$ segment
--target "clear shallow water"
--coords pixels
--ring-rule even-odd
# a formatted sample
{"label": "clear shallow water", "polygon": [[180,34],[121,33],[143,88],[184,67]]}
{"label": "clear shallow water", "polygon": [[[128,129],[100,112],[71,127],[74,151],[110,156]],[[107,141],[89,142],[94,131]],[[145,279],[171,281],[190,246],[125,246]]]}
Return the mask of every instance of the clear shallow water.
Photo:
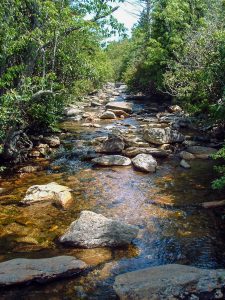
{"label": "clear shallow water", "polygon": [[[31,174],[26,174],[21,177],[16,175],[1,180],[0,185],[7,190],[0,196],[0,226],[1,230],[0,243],[0,261],[18,257],[49,257],[57,255],[73,255],[87,262],[92,269],[79,277],[54,282],[44,285],[33,285],[1,291],[0,299],[86,299],[117,299],[112,289],[115,275],[126,272],[147,267],[169,263],[176,263],[192,265],[208,268],[219,268],[225,266],[224,236],[224,227],[219,214],[215,211],[201,209],[196,206],[202,202],[222,199],[223,195],[211,190],[210,185],[213,175],[213,162],[197,160],[191,162],[192,168],[188,170],[184,170],[179,167],[179,161],[168,159],[158,161],[160,167],[155,174],[145,174],[135,171],[131,167],[97,168],[92,166],[90,162],[81,160],[83,152],[91,145],[87,142],[98,136],[108,135],[109,129],[104,127],[115,123],[102,122],[103,127],[99,129],[81,127],[79,123],[67,123],[62,126],[71,133],[65,136],[64,145],[50,162],[42,161],[41,164],[46,165],[46,170]],[[66,229],[71,222],[75,220],[84,209],[101,213],[108,217],[113,217],[140,227],[139,235],[132,245],[124,249],[83,249],[65,248],[57,243],[57,239]],[[73,190],[74,202],[68,210],[61,210],[49,204],[36,204],[29,207],[22,207],[17,204],[23,197],[28,187],[32,185],[48,183],[54,181],[67,186]],[[123,121],[119,126],[125,129],[124,122],[137,126],[137,121],[131,118]],[[78,140],[85,140],[84,146],[80,147]],[[137,109],[143,108],[145,104],[138,104]]]}

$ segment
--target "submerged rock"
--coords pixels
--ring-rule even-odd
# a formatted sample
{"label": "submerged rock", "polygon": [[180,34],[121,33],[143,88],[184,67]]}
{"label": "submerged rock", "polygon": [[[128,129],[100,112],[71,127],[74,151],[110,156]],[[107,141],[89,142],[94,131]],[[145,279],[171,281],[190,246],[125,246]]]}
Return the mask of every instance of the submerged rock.
{"label": "submerged rock", "polygon": [[218,151],[215,148],[199,146],[191,146],[187,148],[187,151],[193,154],[196,158],[200,158],[205,159],[210,158],[211,155],[216,153]]}
{"label": "submerged rock", "polygon": [[137,228],[131,225],[126,224],[119,221],[107,218],[100,214],[95,213],[90,211],[83,211],[78,219],[71,224],[67,231],[64,235],[60,237],[59,241],[63,243],[67,243],[72,245],[81,247],[85,248],[106,247],[104,246],[113,247],[124,246],[131,243],[132,240],[137,236],[138,230]]}
{"label": "submerged rock", "polygon": [[150,128],[145,130],[144,133],[144,139],[149,142],[155,144],[159,145],[166,144],[182,142],[184,141],[184,137],[181,133],[176,130],[173,130],[169,127],[165,127],[167,128]]}
{"label": "submerged rock", "polygon": [[46,201],[51,201],[63,207],[66,207],[71,203],[72,199],[71,189],[65,186],[60,185],[54,182],[44,185],[35,185],[30,187],[27,191],[25,197],[21,202],[28,205],[39,202]]}
{"label": "submerged rock", "polygon": [[110,102],[106,104],[106,108],[109,109],[122,110],[128,113],[132,113],[132,104],[129,103],[124,101],[120,101],[122,102]]}
{"label": "submerged rock", "polygon": [[129,158],[119,155],[106,155],[108,156],[104,156],[92,159],[92,162],[98,165],[105,166],[127,166],[131,164],[131,160]]}
{"label": "submerged rock", "polygon": [[134,163],[135,168],[136,168],[141,171],[148,172],[155,172],[156,170],[157,165],[157,161],[154,159],[152,155],[148,154],[140,154],[133,158],[132,161],[133,165]]}
{"label": "submerged rock", "polygon": [[[142,299],[149,300],[158,299],[156,300],[165,299],[185,299],[192,299],[191,296],[202,293],[210,293],[225,286],[225,270],[209,270],[201,269],[189,266],[174,264],[167,265],[149,268],[123,274],[116,277],[114,285],[114,289],[121,300],[135,300]],[[200,298],[192,298],[196,300]],[[213,300],[217,298],[209,298]]]}
{"label": "submerged rock", "polygon": [[191,168],[190,164],[184,159],[182,159],[180,163],[180,166],[186,169],[187,169]]}
{"label": "submerged rock", "polygon": [[100,119],[116,119],[116,115],[111,111],[107,111],[103,112],[103,113],[100,117]]}
{"label": "submerged rock", "polygon": [[83,261],[79,260],[72,256],[58,256],[58,257],[39,259],[28,259],[20,258],[14,259],[0,263],[0,286],[8,286],[17,284],[21,284],[29,282],[39,282],[41,283],[53,280],[53,279],[66,277],[78,274],[82,271],[88,267]]}

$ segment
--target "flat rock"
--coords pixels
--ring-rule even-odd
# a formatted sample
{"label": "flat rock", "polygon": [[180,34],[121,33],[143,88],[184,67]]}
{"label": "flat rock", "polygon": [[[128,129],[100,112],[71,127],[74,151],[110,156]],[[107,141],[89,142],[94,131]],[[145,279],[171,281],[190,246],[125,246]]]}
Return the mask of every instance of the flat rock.
{"label": "flat rock", "polygon": [[136,169],[137,169],[144,172],[155,172],[156,170],[157,165],[157,161],[154,159],[152,155],[148,154],[138,154],[137,156],[132,159],[132,162]]}
{"label": "flat rock", "polygon": [[127,166],[131,164],[131,160],[129,158],[119,155],[107,155],[92,159],[92,162],[98,165],[103,166]]}
{"label": "flat rock", "polygon": [[[138,300],[142,299],[146,300],[185,299],[191,299],[191,295],[195,294],[215,292],[215,293],[221,288],[225,286],[225,270],[209,270],[201,269],[189,266],[174,264],[159,266],[122,274],[116,277],[114,285],[114,289],[121,300]],[[212,297],[209,299],[218,299]],[[192,299],[200,299],[196,297]],[[223,297],[219,299],[224,299]]]}
{"label": "flat rock", "polygon": [[170,154],[165,150],[156,148],[148,147],[130,147],[128,148],[124,149],[122,153],[126,156],[130,157],[134,157],[139,154],[150,154],[154,157],[155,157],[161,158],[166,157]]}
{"label": "flat rock", "polygon": [[145,130],[144,133],[144,139],[149,142],[158,145],[174,143],[179,143],[184,141],[184,137],[181,133],[176,130],[171,129],[170,127],[165,127],[167,128],[150,128]]}
{"label": "flat rock", "polygon": [[78,274],[82,271],[88,267],[83,261],[79,260],[72,256],[58,256],[58,257],[39,259],[28,259],[20,258],[14,259],[0,263],[0,286],[8,286],[17,284],[21,284],[29,282],[37,282],[41,283],[54,280],[54,279],[59,278],[68,277],[73,275]]}
{"label": "flat rock", "polygon": [[59,242],[65,243],[80,247],[87,248],[106,247],[104,246],[113,247],[124,246],[131,243],[132,240],[137,236],[138,230],[136,227],[124,223],[119,221],[107,218],[100,214],[95,213],[90,211],[83,211],[78,219],[71,224],[67,231],[64,235],[60,237]]}
{"label": "flat rock", "polygon": [[122,110],[128,113],[132,113],[132,104],[124,101],[119,102],[113,101],[114,102],[110,102],[106,104],[106,108],[109,109]]}
{"label": "flat rock", "polygon": [[36,185],[32,186],[28,189],[24,198],[21,202],[22,203],[28,205],[30,205],[34,203],[46,201],[50,201],[55,203],[63,207],[66,207],[71,203],[72,199],[71,189],[65,186],[60,185],[54,182],[44,185]]}

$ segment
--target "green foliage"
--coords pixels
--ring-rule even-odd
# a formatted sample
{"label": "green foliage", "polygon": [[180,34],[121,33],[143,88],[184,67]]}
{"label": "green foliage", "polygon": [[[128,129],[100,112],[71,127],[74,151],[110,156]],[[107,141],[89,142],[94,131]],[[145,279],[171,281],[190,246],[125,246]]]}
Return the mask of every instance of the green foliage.
{"label": "green foliage", "polygon": [[215,189],[221,189],[225,187],[225,146],[219,150],[213,157],[215,160],[219,160],[221,164],[221,165],[215,167],[216,170],[220,176],[221,177],[217,179],[213,182],[212,187]]}
{"label": "green foliage", "polygon": [[[139,2],[145,5],[138,24],[133,30],[132,36],[128,41],[128,47],[121,57],[115,59],[114,68],[116,74],[126,82],[131,90],[137,92],[141,92],[153,96],[168,97],[174,100],[191,113],[204,115],[211,122],[216,122],[218,126],[223,126],[225,122],[225,107],[224,103],[225,83],[224,79],[225,75],[225,4],[224,0],[195,0],[191,1],[187,0],[182,1],[178,0],[139,0]],[[214,182],[214,187],[220,187],[224,184],[225,177],[224,166],[219,166],[218,171],[222,177]],[[122,45],[126,45],[127,41],[123,41],[108,47],[114,49],[111,56],[115,55],[115,51],[119,49],[123,50]],[[225,156],[222,150],[217,158],[223,164]]]}
{"label": "green foliage", "polygon": [[[118,31],[122,32],[123,28],[111,15],[114,9],[113,5],[124,0],[111,1],[91,0],[81,0],[77,1],[61,0],[57,1],[49,0],[18,0],[14,1],[2,0],[0,8],[0,90],[0,141],[2,142],[11,128],[22,128],[35,131],[54,128],[58,119],[63,106],[66,102],[79,100],[82,95],[100,86],[112,76],[112,69],[104,50],[100,47],[103,34],[107,36],[112,32]],[[45,90],[51,90],[53,94],[45,94],[41,97],[35,98],[33,94]]]}

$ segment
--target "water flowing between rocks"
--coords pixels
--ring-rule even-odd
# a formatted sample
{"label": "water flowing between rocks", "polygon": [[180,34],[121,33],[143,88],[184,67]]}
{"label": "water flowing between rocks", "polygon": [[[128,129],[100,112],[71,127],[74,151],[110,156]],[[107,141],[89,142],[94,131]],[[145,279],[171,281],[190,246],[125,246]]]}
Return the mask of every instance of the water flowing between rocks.
{"label": "water flowing between rocks", "polygon": [[[142,111],[148,112],[152,104],[143,100],[128,100],[134,104],[134,115],[124,119],[106,120],[99,121],[101,128],[83,127],[83,122],[66,121],[60,125],[67,134],[61,135],[62,141],[61,146],[50,160],[40,159],[37,163],[45,168],[34,173],[20,175],[16,174],[9,174],[0,180],[0,185],[3,189],[0,195],[0,226],[1,230],[0,243],[0,260],[4,261],[9,259],[21,257],[28,258],[41,258],[59,255],[72,255],[84,261],[94,268],[78,277],[60,280],[44,285],[33,284],[27,286],[15,287],[1,291],[1,299],[117,299],[112,287],[115,275],[134,270],[171,263],[177,263],[212,269],[225,267],[224,236],[224,226],[221,220],[221,215],[215,210],[205,210],[197,206],[203,202],[222,199],[224,196],[212,190],[210,186],[213,174],[213,160],[191,160],[191,169],[185,170],[179,166],[179,159],[173,158],[158,159],[158,168],[156,173],[144,173],[134,170],[132,166],[120,167],[96,167],[86,158],[91,152],[89,147],[94,138],[101,136],[107,136],[114,127],[124,131],[130,128],[139,128],[144,122],[138,117],[143,116]],[[126,248],[112,249],[108,248],[82,249],[61,246],[56,240],[78,216],[82,210],[90,210],[125,222],[139,227],[139,234],[134,243]],[[23,198],[27,189],[32,185],[49,183],[56,182],[72,189],[74,204],[68,209],[60,209],[49,203],[39,203],[29,206],[21,206],[17,203]],[[98,112],[99,107],[87,107],[85,111]],[[123,100],[124,95],[117,96],[117,101]]]}

